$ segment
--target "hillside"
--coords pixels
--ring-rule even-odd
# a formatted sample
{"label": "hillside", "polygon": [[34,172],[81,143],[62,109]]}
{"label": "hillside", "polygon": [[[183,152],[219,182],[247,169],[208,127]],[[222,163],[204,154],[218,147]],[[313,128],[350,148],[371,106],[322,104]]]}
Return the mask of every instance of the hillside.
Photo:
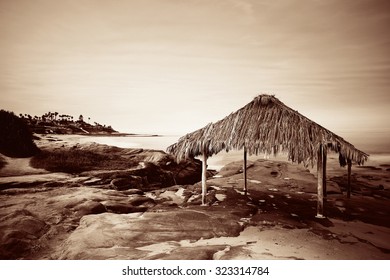
{"label": "hillside", "polygon": [[95,121],[92,125],[88,117],[88,122],[85,121],[83,115],[80,115],[76,121],[73,116],[64,114],[60,114],[57,112],[49,112],[41,116],[32,116],[28,114],[19,114],[19,117],[24,120],[30,129],[32,133],[47,134],[85,134],[89,135],[100,134],[108,134],[119,133],[115,130],[109,125],[103,125],[96,122]]}

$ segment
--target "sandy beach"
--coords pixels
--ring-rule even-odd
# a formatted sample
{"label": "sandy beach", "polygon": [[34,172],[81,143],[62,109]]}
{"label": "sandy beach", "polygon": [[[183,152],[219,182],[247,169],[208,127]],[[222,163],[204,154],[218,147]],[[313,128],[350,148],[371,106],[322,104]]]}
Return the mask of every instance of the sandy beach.
{"label": "sandy beach", "polygon": [[[389,217],[390,195],[390,162],[386,162],[387,158],[378,158],[360,167],[352,166],[352,197],[347,200],[345,191],[346,169],[339,167],[335,156],[330,156],[327,175],[328,193],[325,203],[325,219],[316,219],[316,205],[317,181],[314,171],[278,158],[268,159],[250,158],[248,165],[248,197],[243,192],[242,160],[226,164],[208,179],[208,206],[200,206],[201,183],[183,185],[179,184],[151,189],[133,188],[119,189],[116,181],[107,174],[118,170],[95,171],[73,174],[49,171],[32,167],[30,158],[16,159],[4,157],[7,164],[0,171],[0,205],[2,209],[0,216],[0,259],[7,259],[299,259],[322,260],[363,259],[367,260],[390,259],[390,221]],[[41,149],[70,149],[75,146],[85,150],[103,150],[109,148],[101,144],[79,143],[76,137],[44,137],[36,142]],[[144,165],[156,161],[157,155],[161,158],[161,152],[150,152],[143,160]],[[134,148],[117,150],[122,155],[132,155]]]}

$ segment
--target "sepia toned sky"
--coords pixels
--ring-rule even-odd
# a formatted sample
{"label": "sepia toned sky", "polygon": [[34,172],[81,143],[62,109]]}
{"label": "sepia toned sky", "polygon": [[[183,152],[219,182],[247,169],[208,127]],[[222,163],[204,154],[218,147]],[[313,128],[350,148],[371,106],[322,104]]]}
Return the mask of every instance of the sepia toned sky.
{"label": "sepia toned sky", "polygon": [[186,133],[218,120],[248,103],[257,95],[263,93],[273,94],[287,105],[350,141],[359,138],[388,144],[390,137],[389,114],[390,94],[390,2],[385,0],[184,0],[0,0],[0,107],[14,112],[41,115],[49,110],[76,116],[81,114],[103,124],[110,124],[121,132],[179,134]]}

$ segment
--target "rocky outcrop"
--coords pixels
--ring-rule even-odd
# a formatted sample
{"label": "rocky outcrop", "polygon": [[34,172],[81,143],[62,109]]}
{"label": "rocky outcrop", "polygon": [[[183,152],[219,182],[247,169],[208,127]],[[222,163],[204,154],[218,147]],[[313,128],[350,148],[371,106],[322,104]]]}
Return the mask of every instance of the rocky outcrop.
{"label": "rocky outcrop", "polygon": [[139,176],[129,175],[127,176],[122,178],[118,178],[114,179],[110,182],[111,187],[115,189],[120,191],[125,190],[141,188],[143,187],[144,182],[143,178]]}
{"label": "rocky outcrop", "polygon": [[106,212],[107,210],[105,206],[99,202],[95,201],[86,201],[74,207],[75,208],[73,209],[77,211],[76,215],[80,217],[91,214],[98,214]]}
{"label": "rocky outcrop", "polygon": [[120,214],[126,214],[131,213],[144,212],[153,207],[157,204],[155,202],[152,198],[141,195],[132,195],[126,200],[112,200],[104,202],[103,202],[105,207],[109,213],[110,212]]}
{"label": "rocky outcrop", "polygon": [[[231,219],[226,215],[221,212],[214,211],[209,214],[195,210],[185,210],[179,211],[173,210],[168,212],[150,212],[135,214],[124,214],[120,215],[107,213],[98,215],[86,216],[80,220],[80,225],[69,237],[57,251],[56,258],[61,259],[143,259],[153,258],[156,253],[150,253],[155,249],[149,250],[148,245],[159,244],[163,249],[167,242],[171,242],[174,244],[179,241],[184,240],[193,241],[223,236],[237,236],[242,229],[237,220]],[[178,242],[175,248],[180,249]],[[94,234],[99,231],[101,234]],[[214,252],[219,251],[216,248]]]}
{"label": "rocky outcrop", "polygon": [[156,204],[153,198],[145,196],[140,190],[128,191],[123,192],[92,187],[81,186],[72,188],[72,183],[64,184],[60,186],[53,184],[52,187],[47,187],[43,184],[27,188],[13,188],[2,190],[0,194],[0,204],[2,208],[0,215],[0,259],[36,258],[37,253],[41,254],[50,249],[55,243],[69,235],[79,224],[81,217],[94,216],[104,213],[118,214],[141,213],[153,208]]}
{"label": "rocky outcrop", "polygon": [[[40,158],[36,157],[31,161],[35,168],[47,167],[55,169],[50,171],[76,173],[82,176],[90,177],[94,177],[93,181],[85,182],[89,185],[99,185],[108,187],[120,191],[132,189],[139,189],[145,191],[166,187],[178,184],[193,184],[201,180],[201,164],[199,160],[191,159],[176,163],[172,156],[162,151],[145,149],[130,149],[114,147],[95,143],[91,144],[80,144],[73,146],[67,146],[58,141],[48,146],[39,146],[44,152]],[[52,162],[47,165],[47,161]],[[54,160],[58,157],[58,161]],[[62,165],[60,161],[64,162]],[[80,165],[79,162],[84,163]]]}
{"label": "rocky outcrop", "polygon": [[144,177],[146,176],[149,183],[154,183],[163,182],[161,186],[167,186],[177,184],[193,184],[201,180],[201,161],[194,159],[190,159],[184,160],[180,163],[176,163],[174,158],[170,155],[162,151],[155,150],[133,149],[124,149],[121,154],[126,158],[138,164],[137,171],[134,171],[133,175]]}
{"label": "rocky outcrop", "polygon": [[248,171],[248,195],[243,194],[242,162],[232,163],[217,176],[208,180],[207,206],[201,206],[201,184],[168,186],[152,188],[153,184],[167,174],[171,176],[174,169],[167,170],[161,166],[176,166],[162,153],[156,153],[153,162],[141,162],[131,168],[120,170],[97,170],[81,175],[59,174],[34,174],[17,177],[23,184],[14,183],[4,189],[0,179],[0,259],[249,259],[280,259],[293,258],[319,259],[330,258],[355,259],[388,259],[389,222],[387,213],[389,202],[385,199],[354,195],[352,199],[347,199],[337,192],[337,183],[334,187],[335,191],[329,192],[326,203],[326,219],[316,219],[316,178],[310,173],[298,166],[276,161],[254,161]]}
{"label": "rocky outcrop", "polygon": [[15,259],[15,256],[22,256],[30,253],[34,249],[34,245],[37,240],[46,233],[49,227],[46,223],[28,210],[18,210],[0,218],[0,232],[2,233],[0,237],[0,259]]}

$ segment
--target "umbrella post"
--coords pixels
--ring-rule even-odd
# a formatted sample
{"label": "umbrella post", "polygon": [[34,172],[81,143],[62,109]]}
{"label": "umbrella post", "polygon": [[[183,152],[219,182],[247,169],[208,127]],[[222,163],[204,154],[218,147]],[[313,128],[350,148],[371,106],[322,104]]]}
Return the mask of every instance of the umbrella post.
{"label": "umbrella post", "polygon": [[348,160],[347,163],[348,164],[347,171],[348,172],[347,175],[348,180],[347,191],[347,198],[350,198],[351,196],[351,170],[352,164],[351,160]]}
{"label": "umbrella post", "polygon": [[323,159],[322,157],[323,163],[323,179],[322,177],[323,183],[323,195],[326,201],[327,193],[327,185],[326,180],[327,158],[327,146],[323,146]]}
{"label": "umbrella post", "polygon": [[243,165],[244,181],[244,194],[247,195],[247,153],[245,145],[244,147],[244,161]]}
{"label": "umbrella post", "polygon": [[207,185],[206,181],[207,179],[207,153],[205,152],[203,152],[202,157],[203,155],[202,162],[202,205],[205,206],[206,204]]}
{"label": "umbrella post", "polygon": [[323,155],[324,157],[323,149],[323,145],[321,144],[318,151],[317,158],[317,179],[318,183],[317,192],[317,213],[316,218],[325,218],[324,214],[323,216],[324,204],[323,199],[324,195],[323,182],[323,174],[324,176],[323,167]]}

